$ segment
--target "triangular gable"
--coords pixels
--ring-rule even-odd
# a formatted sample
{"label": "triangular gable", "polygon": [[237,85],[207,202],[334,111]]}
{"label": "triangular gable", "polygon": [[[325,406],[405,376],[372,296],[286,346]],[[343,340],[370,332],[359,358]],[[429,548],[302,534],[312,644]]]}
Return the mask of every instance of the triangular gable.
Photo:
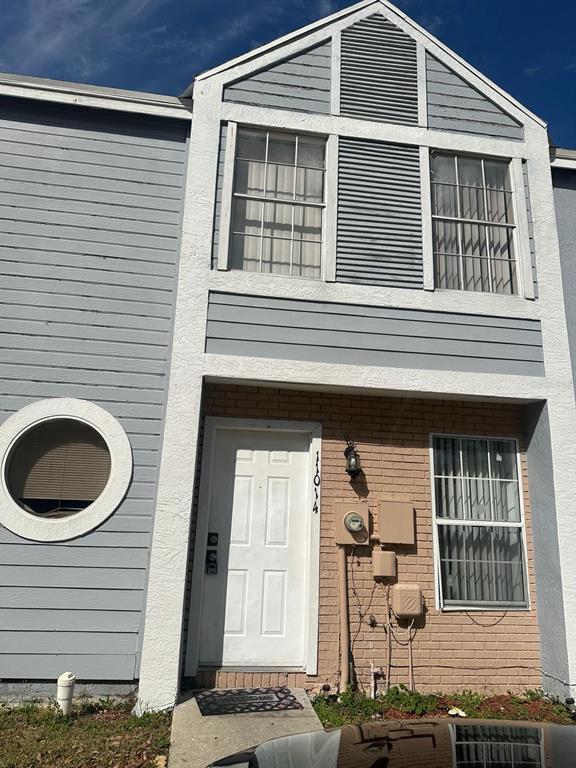
{"label": "triangular gable", "polygon": [[224,100],[247,104],[326,114],[330,113],[331,101],[331,42],[328,41],[228,85],[224,88]]}
{"label": "triangular gable", "polygon": [[429,127],[445,130],[478,134],[522,140],[524,133],[522,125],[446,65],[427,52],[426,59],[426,67],[428,118]]}
{"label": "triangular gable", "polygon": [[[526,118],[545,128],[545,122],[479,72],[415,22],[402,11],[386,0],[362,0],[360,2],[304,27],[197,76],[196,83],[216,77],[228,89],[230,83],[236,83],[279,64],[325,42],[334,34],[344,36],[346,29],[363,19],[381,13],[389,22],[415,41],[417,47],[423,48],[434,58],[445,66],[474,91],[484,96],[488,104],[492,104],[517,125],[523,124]],[[333,58],[335,62],[338,57],[338,48],[333,45]],[[190,96],[194,90],[192,84],[185,92],[184,96]],[[339,77],[333,72],[333,82],[338,83]],[[421,71],[421,82],[425,79],[425,72]],[[333,96],[332,105],[336,102]]]}

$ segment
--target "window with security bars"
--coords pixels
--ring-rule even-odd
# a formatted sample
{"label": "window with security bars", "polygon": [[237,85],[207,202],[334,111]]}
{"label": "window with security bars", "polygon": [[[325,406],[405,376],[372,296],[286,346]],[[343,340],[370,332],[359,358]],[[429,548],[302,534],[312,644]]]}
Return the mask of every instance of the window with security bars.
{"label": "window with security bars", "polygon": [[533,727],[486,725],[451,725],[451,732],[454,750],[456,768],[532,768],[539,768],[543,765],[542,752],[543,741],[542,729]]}
{"label": "window with security bars", "polygon": [[325,158],[325,138],[245,128],[239,128],[236,143],[231,234],[231,267],[242,270],[320,279],[323,235]]}
{"label": "window with security bars", "polygon": [[515,224],[509,163],[506,161],[468,156],[433,152],[431,156],[431,175],[435,284],[437,288],[503,294],[517,294],[518,282],[514,243]]}
{"label": "window with security bars", "polygon": [[439,587],[442,607],[525,608],[528,603],[526,580],[523,519],[521,506],[516,441],[508,439],[465,438],[437,435],[433,437],[433,462],[435,505],[435,531],[437,546]]}

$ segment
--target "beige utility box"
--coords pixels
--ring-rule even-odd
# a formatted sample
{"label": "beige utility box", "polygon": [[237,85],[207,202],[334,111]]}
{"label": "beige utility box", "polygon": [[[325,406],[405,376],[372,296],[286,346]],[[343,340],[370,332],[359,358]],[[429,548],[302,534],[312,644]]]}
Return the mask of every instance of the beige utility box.
{"label": "beige utility box", "polygon": [[348,503],[342,502],[335,505],[335,542],[340,545],[360,545],[369,543],[369,508],[367,503],[355,502]]}
{"label": "beige utility box", "polygon": [[375,580],[384,579],[395,579],[397,574],[396,557],[395,552],[383,550],[375,547],[372,552],[373,576]]}
{"label": "beige utility box", "polygon": [[418,584],[410,583],[398,583],[393,586],[391,590],[392,609],[396,617],[401,618],[415,618],[421,616],[423,612],[423,598],[421,589]]}
{"label": "beige utility box", "polygon": [[378,529],[379,540],[381,544],[390,544],[415,545],[415,533],[414,508],[412,502],[394,501],[381,501],[379,512]]}

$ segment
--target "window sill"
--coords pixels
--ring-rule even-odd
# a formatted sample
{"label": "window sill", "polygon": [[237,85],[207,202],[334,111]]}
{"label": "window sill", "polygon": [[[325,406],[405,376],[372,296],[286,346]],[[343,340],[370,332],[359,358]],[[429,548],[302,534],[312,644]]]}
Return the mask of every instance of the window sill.
{"label": "window sill", "polygon": [[453,613],[457,612],[478,613],[482,614],[487,613],[527,612],[531,612],[531,607],[528,605],[500,606],[486,605],[488,606],[468,605],[458,605],[456,606],[441,606],[438,610],[442,613]]}

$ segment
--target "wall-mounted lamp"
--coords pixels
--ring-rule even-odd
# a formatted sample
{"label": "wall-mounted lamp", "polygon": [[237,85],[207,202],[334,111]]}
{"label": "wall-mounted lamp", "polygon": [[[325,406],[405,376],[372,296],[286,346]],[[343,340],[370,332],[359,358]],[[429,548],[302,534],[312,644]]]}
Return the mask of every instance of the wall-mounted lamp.
{"label": "wall-mounted lamp", "polygon": [[355,445],[351,439],[346,435],[344,435],[347,444],[344,453],[346,460],[346,471],[353,479],[363,472],[359,455]]}

